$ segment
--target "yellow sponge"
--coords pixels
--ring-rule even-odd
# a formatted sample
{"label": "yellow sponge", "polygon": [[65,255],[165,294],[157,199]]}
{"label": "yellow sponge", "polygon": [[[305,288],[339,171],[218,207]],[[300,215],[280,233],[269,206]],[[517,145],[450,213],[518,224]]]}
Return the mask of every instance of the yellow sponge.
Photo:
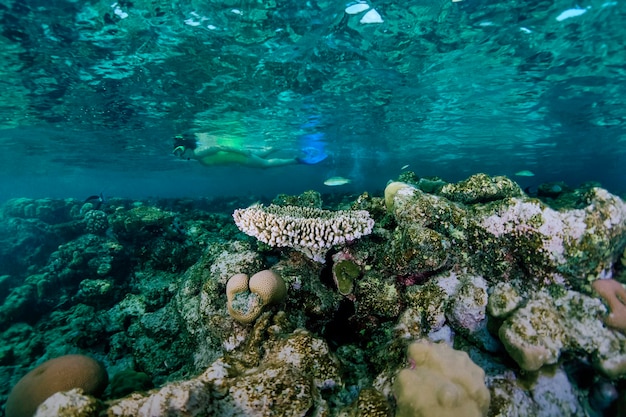
{"label": "yellow sponge", "polygon": [[397,402],[396,417],[483,417],[487,415],[490,401],[490,394],[484,382],[484,371],[474,363],[465,352],[455,350],[444,344],[435,344],[427,341],[412,343],[407,350],[411,368],[401,370],[397,375],[393,385],[393,389]]}

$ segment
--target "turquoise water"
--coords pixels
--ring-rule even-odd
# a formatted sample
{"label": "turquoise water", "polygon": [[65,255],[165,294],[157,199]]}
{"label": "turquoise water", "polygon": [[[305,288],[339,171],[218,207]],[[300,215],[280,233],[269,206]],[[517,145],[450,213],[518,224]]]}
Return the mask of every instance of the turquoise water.
{"label": "turquoise water", "polygon": [[[340,191],[379,190],[406,165],[420,176],[438,176],[454,182],[476,172],[511,175],[528,169],[536,176],[516,178],[525,187],[558,180],[575,186],[584,181],[598,181],[612,192],[624,192],[624,130],[626,79],[623,24],[626,12],[623,2],[601,1],[438,1],[368,2],[367,9],[355,14],[344,1],[294,2],[188,1],[3,1],[0,6],[0,53],[3,62],[0,95],[0,140],[5,150],[0,156],[0,201],[13,197],[81,197],[101,192],[124,197],[200,195],[204,196],[291,193],[324,188],[323,180],[335,175],[353,180]],[[171,156],[173,134],[191,130],[232,136],[250,146],[277,147],[286,155],[298,154],[304,134],[320,136],[330,157],[316,166],[294,166],[262,171],[238,167],[203,167]]]}
{"label": "turquoise water", "polygon": [[[453,343],[483,370],[493,403],[487,415],[611,417],[626,401],[626,332],[620,322],[624,301],[596,294],[596,282],[616,292],[626,280],[626,204],[613,194],[625,197],[626,39],[624,0],[547,1],[439,0],[426,1],[160,0],[0,0],[0,289],[0,417],[16,417],[15,404],[34,406],[38,400],[22,401],[18,380],[48,359],[79,352],[101,361],[111,381],[98,408],[102,411],[129,393],[191,380],[213,365],[204,399],[189,401],[204,415],[225,415],[243,406],[238,415],[352,415],[379,407],[380,416],[411,409],[394,381],[400,370],[416,368],[405,356],[409,341],[423,339]],[[517,343],[543,353],[535,327],[546,335],[549,352],[530,364],[516,354]],[[255,292],[246,277],[268,269],[278,276]],[[206,166],[210,160],[199,155],[212,144],[221,148],[216,155],[239,163]],[[282,165],[263,169],[239,164],[272,160]],[[250,310],[236,313],[231,296]],[[269,293],[287,293],[263,307]],[[521,312],[534,307],[527,322]],[[265,413],[243,411],[265,406]],[[304,412],[287,412],[302,403]]]}

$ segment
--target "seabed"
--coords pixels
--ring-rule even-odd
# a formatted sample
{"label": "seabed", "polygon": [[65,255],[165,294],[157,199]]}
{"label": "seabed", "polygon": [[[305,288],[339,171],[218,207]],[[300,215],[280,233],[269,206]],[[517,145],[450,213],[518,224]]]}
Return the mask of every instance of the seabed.
{"label": "seabed", "polygon": [[[382,192],[322,196],[316,191],[259,202],[235,198],[130,200],[126,199],[12,199],[0,207],[0,335],[1,401],[24,394],[10,391],[28,371],[51,359],[75,353],[96,359],[106,371],[109,383],[102,393],[72,384],[74,367],[56,378],[62,392],[40,402],[38,415],[93,416],[412,416],[596,416],[625,415],[626,307],[618,294],[626,277],[626,203],[593,183],[573,188],[549,183],[530,196],[511,179],[477,174],[455,184],[405,173]],[[25,389],[30,396],[47,385],[40,378]],[[37,404],[25,412],[7,409],[7,417],[32,415]]]}

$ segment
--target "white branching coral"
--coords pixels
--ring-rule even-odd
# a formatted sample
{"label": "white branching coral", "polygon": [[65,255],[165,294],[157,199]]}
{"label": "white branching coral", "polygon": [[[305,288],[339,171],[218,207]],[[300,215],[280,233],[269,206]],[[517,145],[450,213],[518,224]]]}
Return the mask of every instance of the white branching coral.
{"label": "white branching coral", "polygon": [[254,237],[260,241],[274,247],[290,247],[303,253],[315,261],[324,262],[325,254],[332,246],[346,243],[371,233],[374,225],[374,221],[366,210],[359,210],[332,211],[306,207],[269,205],[271,206],[256,205],[252,207],[234,210],[233,217],[238,228],[246,234]]}

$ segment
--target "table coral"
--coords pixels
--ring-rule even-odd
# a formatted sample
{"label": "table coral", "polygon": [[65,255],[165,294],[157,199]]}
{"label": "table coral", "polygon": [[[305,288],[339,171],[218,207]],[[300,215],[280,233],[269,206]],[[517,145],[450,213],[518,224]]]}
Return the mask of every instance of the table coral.
{"label": "table coral", "polygon": [[374,221],[366,210],[355,210],[331,211],[308,207],[286,206],[271,205],[266,207],[262,205],[257,205],[244,209],[234,210],[233,217],[238,228],[247,234],[271,246],[292,248],[301,252],[317,262],[324,262],[326,253],[332,246],[344,244],[371,233],[374,225]]}

